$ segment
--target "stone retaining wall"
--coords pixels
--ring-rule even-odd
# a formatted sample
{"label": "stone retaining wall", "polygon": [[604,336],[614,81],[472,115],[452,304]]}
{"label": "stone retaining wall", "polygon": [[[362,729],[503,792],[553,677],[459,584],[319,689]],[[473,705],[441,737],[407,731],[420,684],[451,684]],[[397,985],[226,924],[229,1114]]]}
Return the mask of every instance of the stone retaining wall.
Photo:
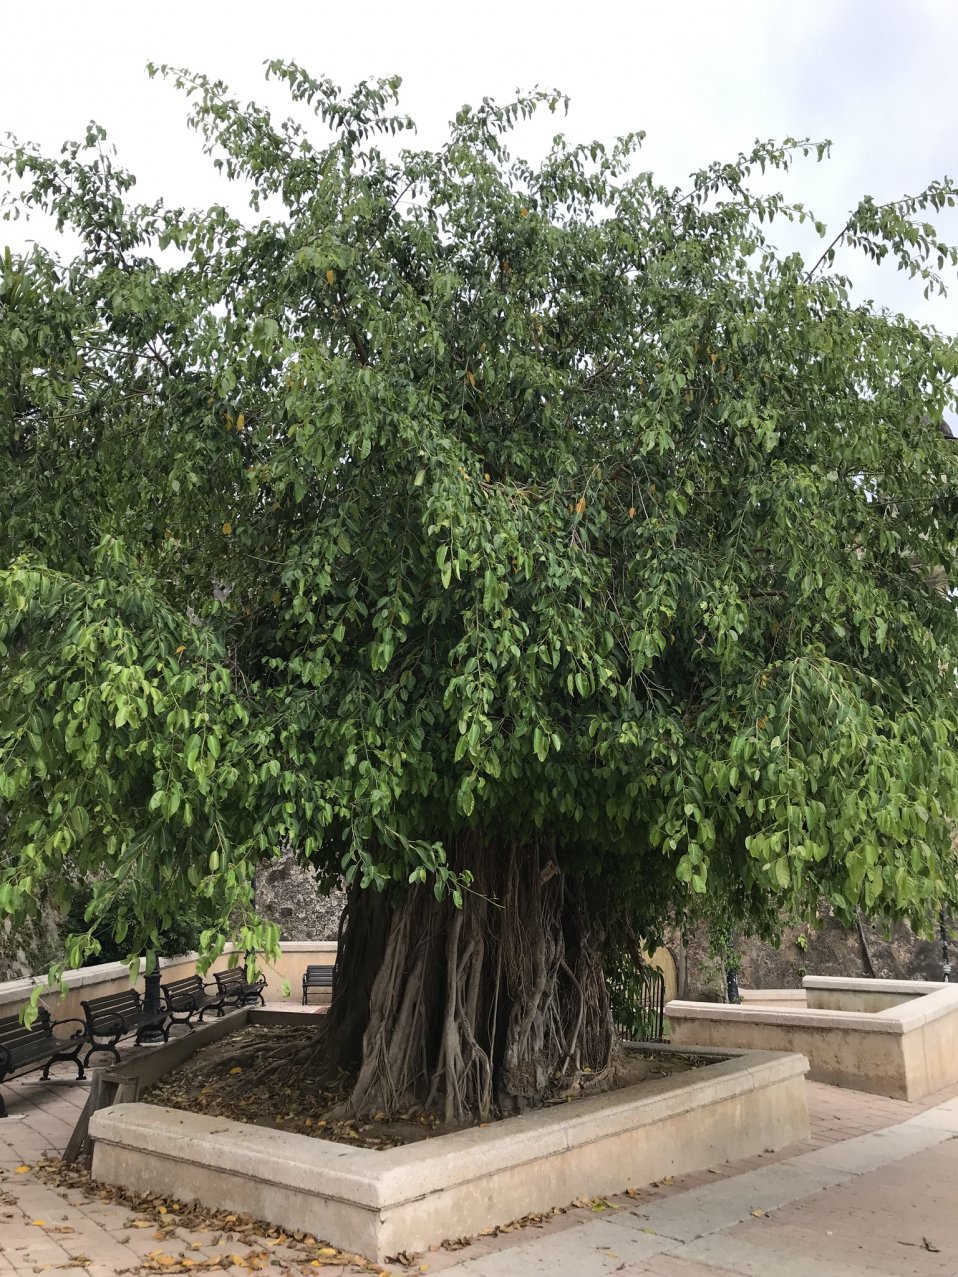
{"label": "stone retaining wall", "polygon": [[[130,987],[129,971],[125,963],[105,963],[67,971],[64,976],[66,991],[63,997],[54,989],[42,994],[42,1002],[56,1019],[82,1018],[81,1001],[124,991]],[[302,977],[308,964],[334,964],[337,946],[335,941],[290,941],[281,945],[281,957],[275,965],[263,962],[262,969],[268,980],[267,999],[276,1002],[288,1000],[300,1003]],[[27,1002],[36,986],[46,986],[46,977],[34,976],[0,983],[0,1015],[13,1013]],[[159,959],[163,981],[185,978],[195,973],[198,955],[194,953],[167,959]],[[227,969],[234,946],[227,946],[226,950],[213,966],[205,978],[212,981],[214,971]],[[144,965],[141,961],[141,973],[134,985],[142,993]],[[289,982],[290,988],[288,996],[283,989],[284,980]]]}

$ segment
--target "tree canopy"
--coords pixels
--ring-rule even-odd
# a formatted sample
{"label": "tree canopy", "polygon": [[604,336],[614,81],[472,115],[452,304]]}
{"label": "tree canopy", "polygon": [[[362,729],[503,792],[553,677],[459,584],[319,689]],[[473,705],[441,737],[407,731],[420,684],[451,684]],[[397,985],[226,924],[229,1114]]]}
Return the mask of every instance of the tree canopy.
{"label": "tree canopy", "polygon": [[[764,142],[673,189],[641,169],[639,132],[608,146],[555,140],[542,163],[529,164],[506,149],[512,129],[537,110],[561,112],[565,99],[547,92],[461,110],[439,150],[417,150],[393,80],[363,83],[348,94],[292,64],[269,65],[294,102],[283,120],[203,76],[159,67],[189,98],[189,123],[224,176],[250,191],[252,216],[140,203],[98,126],[51,158],[18,142],[3,152],[6,215],[50,214],[80,245],[68,261],[43,245],[5,258],[0,292],[0,806],[7,847],[0,910],[22,916],[42,889],[65,896],[77,875],[97,877],[95,913],[111,915],[133,954],[153,947],[159,926],[196,894],[209,899],[226,934],[240,909],[244,947],[276,941],[249,910],[250,879],[261,858],[288,844],[327,878],[400,894],[433,893],[452,914],[495,891],[477,879],[469,847],[520,857],[534,844],[543,893],[553,873],[596,889],[609,943],[621,919],[648,935],[699,899],[753,927],[818,904],[926,922],[956,888],[951,826],[958,806],[958,621],[951,596],[928,579],[955,572],[958,454],[937,425],[954,401],[954,341],[851,295],[843,264],[856,248],[936,286],[958,258],[926,219],[956,200],[948,180],[886,206],[865,197],[836,236],[767,181],[805,155],[824,160],[828,145]],[[776,248],[782,223],[801,224],[821,240],[813,255]]]}

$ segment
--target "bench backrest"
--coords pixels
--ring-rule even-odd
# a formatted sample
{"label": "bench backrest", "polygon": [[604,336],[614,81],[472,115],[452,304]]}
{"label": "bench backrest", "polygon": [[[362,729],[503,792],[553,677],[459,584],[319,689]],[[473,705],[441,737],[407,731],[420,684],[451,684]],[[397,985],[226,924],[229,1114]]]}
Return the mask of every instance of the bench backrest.
{"label": "bench backrest", "polygon": [[195,974],[188,977],[163,983],[162,988],[171,1009],[176,1010],[195,1005],[196,999],[204,994],[204,986],[202,978]]}
{"label": "bench backrest", "polygon": [[193,994],[204,991],[203,979],[197,975],[161,984],[163,991],[173,997],[185,994]]}
{"label": "bench backrest", "polygon": [[305,987],[331,988],[333,983],[333,967],[326,965],[308,965],[303,980]]}
{"label": "bench backrest", "polygon": [[30,1052],[40,1042],[52,1038],[52,1026],[49,1012],[41,1005],[36,1022],[28,1029],[21,1022],[18,1014],[0,1018],[0,1045],[15,1059]]}
{"label": "bench backrest", "polygon": [[247,985],[245,970],[239,967],[234,967],[221,972],[214,973],[218,987],[222,990],[227,990],[233,987],[239,988]]}
{"label": "bench backrest", "polygon": [[137,1015],[141,1009],[141,995],[133,989],[114,994],[81,1002],[89,1027],[94,1030],[98,1025],[115,1024],[118,1018],[124,1020]]}

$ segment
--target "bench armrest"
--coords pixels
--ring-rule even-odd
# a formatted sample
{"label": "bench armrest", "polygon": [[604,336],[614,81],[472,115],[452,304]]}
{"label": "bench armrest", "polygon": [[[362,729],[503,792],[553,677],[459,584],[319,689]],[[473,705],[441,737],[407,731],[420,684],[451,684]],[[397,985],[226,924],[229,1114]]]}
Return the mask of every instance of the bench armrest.
{"label": "bench armrest", "polygon": [[67,1040],[73,1040],[82,1038],[86,1036],[87,1028],[86,1022],[74,1017],[68,1017],[63,1019],[53,1021],[50,1026],[52,1030],[60,1026],[72,1023],[80,1025],[80,1030],[71,1032]]}
{"label": "bench armrest", "polygon": [[88,1029],[90,1036],[110,1034],[117,1028],[121,1037],[127,1031],[125,1018],[117,1013],[112,1012],[100,1014],[96,1018],[97,1024],[88,1021]]}
{"label": "bench armrest", "polygon": [[197,1010],[195,993],[182,992],[175,995],[168,995],[165,999],[163,1004],[171,1011],[175,1013],[186,1011],[193,1011]]}

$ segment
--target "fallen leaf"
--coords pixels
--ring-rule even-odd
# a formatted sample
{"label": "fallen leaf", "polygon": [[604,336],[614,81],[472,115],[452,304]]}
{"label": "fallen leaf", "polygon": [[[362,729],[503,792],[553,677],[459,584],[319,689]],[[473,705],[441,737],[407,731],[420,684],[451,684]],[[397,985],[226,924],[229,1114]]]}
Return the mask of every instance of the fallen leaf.
{"label": "fallen leaf", "polygon": [[40,1227],[46,1227],[46,1222],[43,1218],[38,1218],[31,1221],[31,1226]]}
{"label": "fallen leaf", "polygon": [[755,1208],[750,1212],[753,1217],[764,1217],[766,1213],[763,1209]]}
{"label": "fallen leaf", "polygon": [[31,1168],[27,1165],[21,1165],[16,1167],[14,1173],[19,1174],[24,1174],[29,1172]]}

